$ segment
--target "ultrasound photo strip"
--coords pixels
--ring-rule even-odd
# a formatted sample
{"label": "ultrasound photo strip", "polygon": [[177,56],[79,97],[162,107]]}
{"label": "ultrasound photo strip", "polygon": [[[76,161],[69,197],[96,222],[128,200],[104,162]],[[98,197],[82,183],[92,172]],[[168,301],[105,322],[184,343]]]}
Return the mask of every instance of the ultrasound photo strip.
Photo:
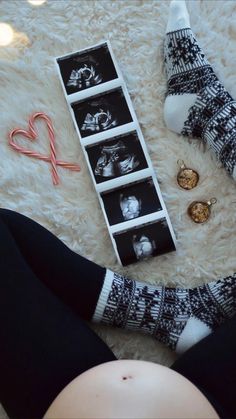
{"label": "ultrasound photo strip", "polygon": [[[114,56],[110,43],[107,41],[96,45],[55,59],[56,66],[65,96],[95,188],[102,209],[113,246],[119,262],[124,265],[135,262],[149,256],[153,256],[175,250],[176,246],[176,239],[152,164],[124,79]],[[150,231],[155,227],[155,237],[149,241]],[[125,246],[123,237],[129,238]],[[156,246],[153,242],[158,242],[158,252]],[[138,234],[133,234],[133,230],[137,230]],[[145,194],[145,184],[147,188]]]}

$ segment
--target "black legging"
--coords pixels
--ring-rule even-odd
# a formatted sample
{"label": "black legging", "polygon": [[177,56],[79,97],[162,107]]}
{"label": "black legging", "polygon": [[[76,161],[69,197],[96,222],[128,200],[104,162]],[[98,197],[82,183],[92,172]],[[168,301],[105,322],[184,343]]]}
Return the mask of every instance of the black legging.
{"label": "black legging", "polygon": [[[116,359],[114,355],[102,340],[80,319],[91,320],[104,279],[105,269],[74,253],[52,234],[38,224],[28,218],[9,210],[0,210],[0,399],[10,418],[41,418],[58,393],[79,374],[96,365]],[[236,382],[236,367],[235,363],[236,343],[236,317],[192,348],[171,367],[188,378],[206,395],[222,418],[236,418],[235,392]]]}

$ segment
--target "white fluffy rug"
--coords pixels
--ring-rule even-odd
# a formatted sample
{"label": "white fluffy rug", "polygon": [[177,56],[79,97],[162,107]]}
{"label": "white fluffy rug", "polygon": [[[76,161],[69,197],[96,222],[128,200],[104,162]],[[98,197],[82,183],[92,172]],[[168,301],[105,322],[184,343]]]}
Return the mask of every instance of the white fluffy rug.
{"label": "white fluffy rug", "polygon": [[[163,105],[167,80],[163,69],[162,44],[167,20],[169,1],[147,1],[143,0],[117,1],[93,1],[49,0],[42,6],[32,6],[25,0],[2,0],[0,4],[1,21],[11,24],[15,32],[13,43],[7,47],[0,47],[1,140],[0,145],[0,205],[20,212],[43,224],[75,251],[106,267],[153,284],[166,284],[175,286],[192,287],[234,272],[236,243],[235,230],[235,211],[236,207],[235,184],[215,160],[211,153],[203,148],[196,139],[191,142],[169,131],[163,123]],[[115,54],[122,70],[138,116],[178,240],[178,251],[124,268],[118,265],[80,146],[54,66],[53,58],[94,44],[106,39],[110,40]],[[236,97],[235,71],[236,65],[236,2],[232,1],[195,0],[187,3],[191,18],[192,27],[216,72],[231,94]],[[46,163],[20,155],[11,150],[7,143],[7,132],[16,126],[27,126],[28,117],[35,111],[43,111],[50,115],[54,123],[59,158],[80,163],[82,167],[82,173],[73,173],[59,168],[61,183],[56,188],[52,185],[49,167]],[[175,358],[174,354],[150,337],[99,326],[92,326],[120,358],[142,359],[170,365]],[[195,225],[187,218],[186,207],[193,199],[218,197],[210,221],[204,225]],[[200,184],[195,190],[188,192],[179,189],[176,184],[177,159],[181,159],[200,172]],[[35,148],[48,153],[48,144],[44,128],[40,129],[40,139]]]}

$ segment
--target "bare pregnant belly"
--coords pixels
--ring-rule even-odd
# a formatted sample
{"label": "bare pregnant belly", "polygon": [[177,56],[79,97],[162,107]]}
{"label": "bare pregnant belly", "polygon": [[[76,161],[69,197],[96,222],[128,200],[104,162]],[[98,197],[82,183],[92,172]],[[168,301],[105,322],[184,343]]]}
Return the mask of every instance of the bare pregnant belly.
{"label": "bare pregnant belly", "polygon": [[43,418],[65,419],[106,418],[112,419],[117,418],[147,418],[195,418],[218,418],[217,414],[206,398],[192,383],[176,372],[166,367],[149,362],[130,360],[119,360],[102,364],[90,369],[73,380],[56,398]]}

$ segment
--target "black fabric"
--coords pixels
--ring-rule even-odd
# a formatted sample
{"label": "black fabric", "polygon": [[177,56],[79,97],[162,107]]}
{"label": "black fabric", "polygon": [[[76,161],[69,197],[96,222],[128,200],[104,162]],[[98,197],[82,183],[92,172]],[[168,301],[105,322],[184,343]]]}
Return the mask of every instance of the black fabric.
{"label": "black fabric", "polygon": [[[9,211],[1,210],[0,215],[0,399],[8,415],[12,418],[32,419],[42,417],[53,400],[64,387],[78,375],[90,368],[105,362],[115,360],[115,356],[100,338],[74,313],[72,309],[86,318],[91,317],[92,307],[91,303],[94,299],[93,292],[97,293],[97,289],[102,286],[104,270],[70,251],[57,239],[46,230],[32,221],[20,215]],[[68,303],[72,308],[65,304],[62,300]],[[55,294],[61,297],[60,301]]]}
{"label": "black fabric", "polygon": [[[31,270],[52,292],[68,305],[84,319],[90,320],[95,310],[98,297],[104,281],[105,269],[72,251],[51,233],[43,227],[29,218],[10,210],[0,209],[0,216],[7,228],[10,234],[15,241],[17,247],[23,258]],[[5,245],[5,241],[1,238],[0,248]],[[12,255],[11,261],[15,257]]]}
{"label": "black fabric", "polygon": [[236,315],[233,318],[227,321],[213,333],[208,336],[199,342],[182,355],[172,366],[171,368],[186,377],[202,391],[215,408],[221,418],[230,419],[236,419],[236,328]]}

